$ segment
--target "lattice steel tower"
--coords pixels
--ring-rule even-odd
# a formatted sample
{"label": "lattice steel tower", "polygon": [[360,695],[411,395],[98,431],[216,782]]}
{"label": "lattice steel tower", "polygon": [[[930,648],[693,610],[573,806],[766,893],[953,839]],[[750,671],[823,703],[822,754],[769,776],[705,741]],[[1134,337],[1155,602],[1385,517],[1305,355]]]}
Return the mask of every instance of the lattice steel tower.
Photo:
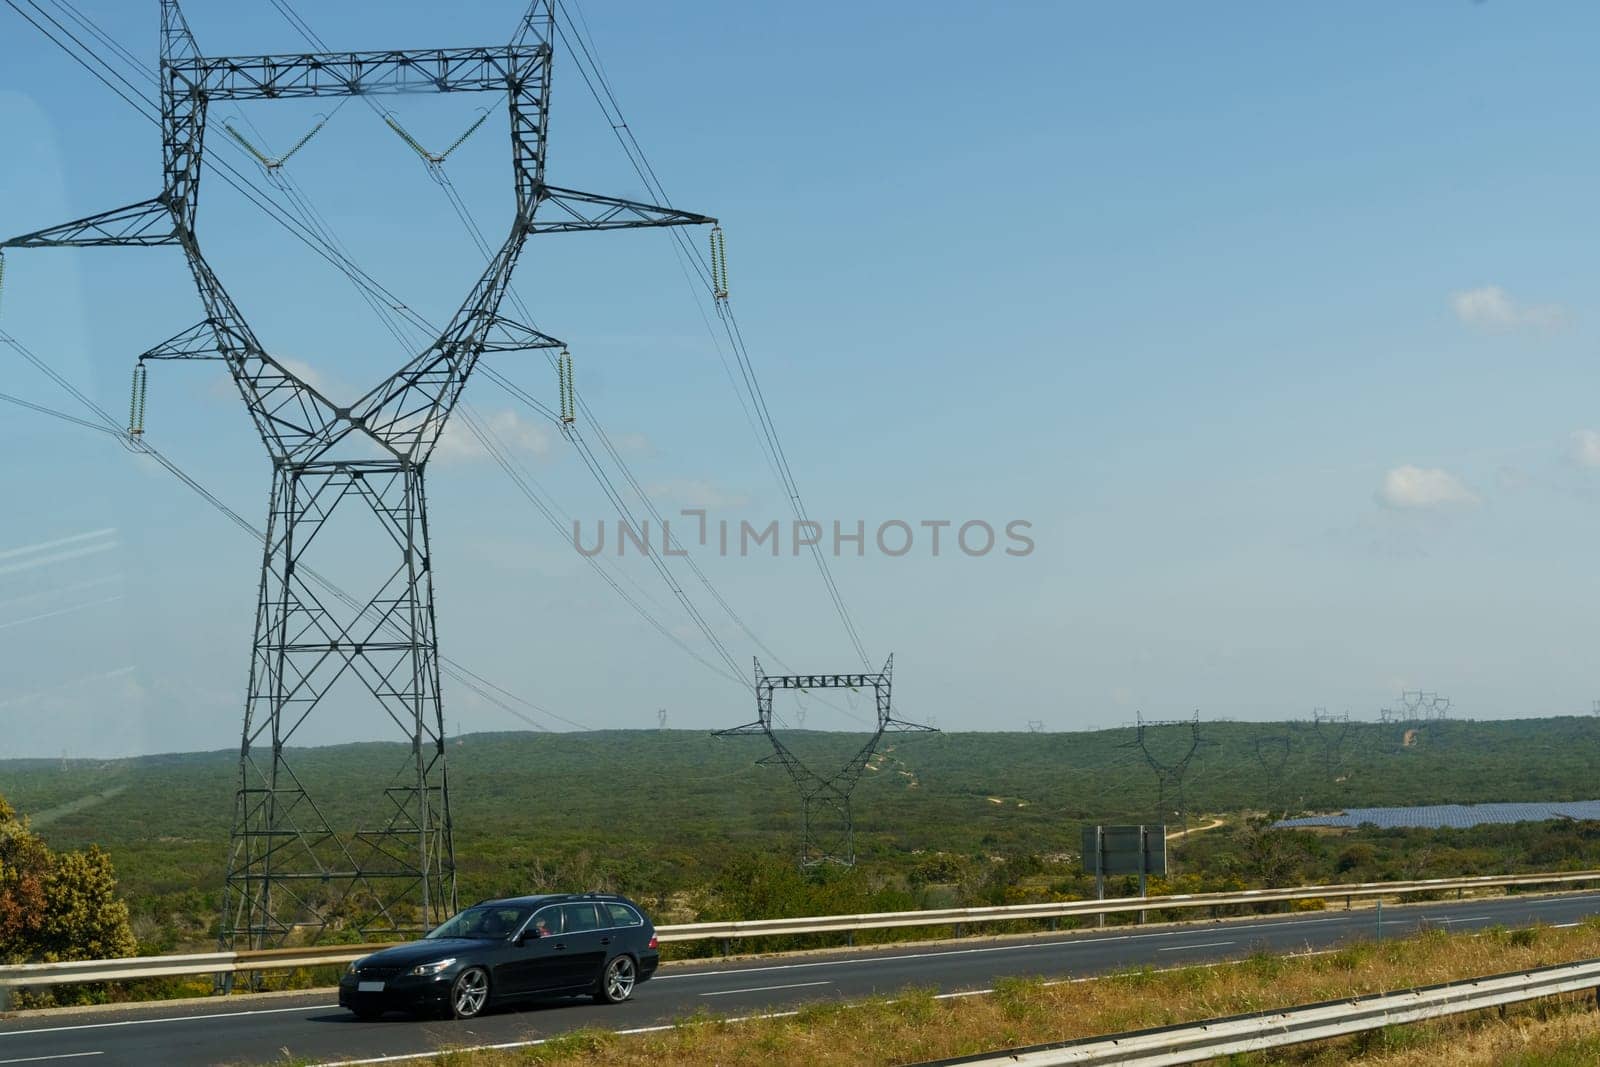
{"label": "lattice steel tower", "polygon": [[[205,310],[203,321],[141,356],[146,359],[214,359],[224,361],[272,458],[273,476],[223,906],[221,943],[231,948],[313,938],[335,923],[365,935],[417,932],[455,907],[455,874],[424,479],[427,460],[482,353],[557,347],[560,342],[498,313],[526,239],[537,233],[714,223],[714,219],[653,205],[550,187],[544,182],[555,0],[534,0],[509,44],[495,47],[223,57],[203,57],[175,0],[161,0],[160,76],[164,185],[153,199],[4,242],[0,247],[179,246],[186,259]],[[207,108],[214,102],[449,91],[506,94],[516,207],[509,234],[452,319],[429,347],[348,407],[339,406],[263,347],[204,259],[195,230]],[[340,702],[327,700],[336,683],[360,693],[359,702],[390,718],[411,747],[402,769],[355,805],[357,826],[335,828],[291,766],[286,747],[310,718]],[[329,524],[368,534],[362,549],[383,577],[354,597],[335,594],[312,579]]]}
{"label": "lattice steel tower", "polygon": [[[756,762],[784,767],[802,799],[803,832],[799,856],[801,867],[835,864],[851,867],[855,861],[851,796],[886,732],[938,732],[932,727],[897,719],[891,710],[893,659],[891,654],[880,673],[796,675],[766,675],[757,659],[754,666],[758,719],[752,722],[712,734],[717,737],[761,735],[767,738],[774,751]],[[829,689],[868,690],[873,690],[876,715],[874,731],[867,741],[834,771],[818,772],[801,760],[774,732],[774,693],[779,689],[807,692]]]}

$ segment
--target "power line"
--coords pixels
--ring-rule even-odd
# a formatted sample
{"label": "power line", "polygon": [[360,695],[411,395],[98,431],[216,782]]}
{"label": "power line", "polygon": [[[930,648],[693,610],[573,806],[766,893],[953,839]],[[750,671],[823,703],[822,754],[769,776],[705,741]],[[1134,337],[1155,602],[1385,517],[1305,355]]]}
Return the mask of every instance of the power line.
{"label": "power line", "polygon": [[[734,312],[726,298],[715,303],[754,409],[760,439],[797,520],[812,524],[762,391]],[[569,4],[556,0],[555,9],[571,29],[570,37],[557,18],[557,32],[572,51],[572,40],[578,41],[575,56],[580,53],[594,71],[593,81],[580,60],[579,71],[641,181],[662,204],[671,201],[622,112],[613,91],[569,12]],[[871,664],[857,628],[818,543],[809,546],[824,586],[854,649],[865,667]],[[711,269],[700,250],[679,232],[668,234],[706,284],[715,290]],[[712,338],[720,353],[721,347],[713,330]]]}

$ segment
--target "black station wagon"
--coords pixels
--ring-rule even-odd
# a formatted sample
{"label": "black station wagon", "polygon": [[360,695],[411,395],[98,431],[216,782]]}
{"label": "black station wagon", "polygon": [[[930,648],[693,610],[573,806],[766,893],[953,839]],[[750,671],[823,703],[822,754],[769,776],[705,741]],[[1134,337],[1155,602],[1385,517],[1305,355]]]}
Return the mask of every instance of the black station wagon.
{"label": "black station wagon", "polygon": [[602,1003],[620,1003],[631,996],[636,984],[651,977],[660,962],[654,926],[635,903],[621,896],[593,893],[541,895],[483,901],[461,912],[418,941],[388,948],[353,962],[340,983],[339,1003],[363,1018],[374,1018],[392,1009],[473,1018],[492,1005],[536,997],[589,994]]}

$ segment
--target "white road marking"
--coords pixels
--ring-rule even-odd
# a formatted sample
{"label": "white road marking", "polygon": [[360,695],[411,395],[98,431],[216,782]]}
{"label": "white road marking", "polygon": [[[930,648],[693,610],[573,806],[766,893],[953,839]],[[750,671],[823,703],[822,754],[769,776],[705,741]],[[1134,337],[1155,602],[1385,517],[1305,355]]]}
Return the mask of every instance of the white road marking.
{"label": "white road marking", "polygon": [[1552,924],[1551,928],[1555,929],[1574,928],[1583,924],[1580,922],[1568,922],[1570,923]]}
{"label": "white road marking", "polygon": [[1445,924],[1471,922],[1488,920],[1490,916],[1481,915],[1479,916],[1473,916],[1457,918],[1430,918],[1426,916],[1422,917],[1423,921],[1433,922]]}
{"label": "white road marking", "polygon": [[[802,963],[779,964],[760,967],[708,970],[683,973],[657,974],[652,978],[652,982],[701,978],[715,978],[723,976],[857,964],[876,964],[987,953],[1101,945],[1116,942],[1178,936],[1195,933],[1192,929],[1159,931],[1151,933],[1089,937],[1043,942],[1029,942],[1018,944],[868,957],[854,957]],[[1351,921],[1342,914],[1321,918],[1242,925],[1225,925],[1227,931],[1263,929],[1283,929],[1299,926]]]}
{"label": "white road marking", "polygon": [[1163,952],[1170,952],[1201,949],[1213,947],[1220,947],[1234,945],[1235,941],[1221,941],[1208,943],[1189,945],[1182,945],[1159,948],[1158,951]]}
{"label": "white road marking", "polygon": [[106,1028],[195,1021],[299,1012],[324,1011],[336,1009],[338,1005],[314,1005],[274,1009],[260,1009],[231,1012],[206,1013],[188,1016],[154,1018],[17,1030],[0,1031],[0,1039],[12,1037]]}
{"label": "white road marking", "polygon": [[700,993],[700,997],[711,997],[778,990],[831,985],[831,981],[820,981],[738,989]]}
{"label": "white road marking", "polygon": [[97,1056],[106,1054],[102,1051],[86,1051],[81,1052],[40,1056],[15,1059],[0,1060],[0,1065],[30,1063]]}

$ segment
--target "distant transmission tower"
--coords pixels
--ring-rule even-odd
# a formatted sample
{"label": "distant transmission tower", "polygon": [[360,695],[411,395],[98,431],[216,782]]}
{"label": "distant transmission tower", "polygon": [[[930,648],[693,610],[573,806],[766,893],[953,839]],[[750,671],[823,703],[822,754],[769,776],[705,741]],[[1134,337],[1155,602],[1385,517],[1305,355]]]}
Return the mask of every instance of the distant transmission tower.
{"label": "distant transmission tower", "polygon": [[1044,728],[1044,722],[1041,720],[1029,720],[1027,725],[1029,733],[1035,734],[1042,733]]}
{"label": "distant transmission tower", "polygon": [[[139,357],[130,434],[141,434],[145,363],[156,360],[219,360],[226,365],[273,463],[272,489],[244,720],[220,937],[223,948],[258,947],[302,935],[314,939],[334,922],[363,936],[421,932],[456,908],[456,883],[424,480],[424,467],[482,354],[561,347],[560,342],[498,313],[527,238],[535,234],[710,223],[713,219],[662,207],[552,187],[544,182],[555,0],[534,0],[507,46],[263,56],[204,57],[175,0],[161,0],[160,90],[164,185],[150,200],[9,240],[2,247],[172,246],[182,250],[205,308],[202,321]],[[263,347],[202,255],[195,230],[208,111],[231,101],[483,91],[507,99],[516,210],[507,237],[437,341],[346,408]],[[312,717],[356,721],[360,713],[395,725],[410,747],[386,784],[340,780],[354,802],[324,809],[291,766],[291,744]],[[378,572],[364,599],[342,596],[313,568],[347,566],[350,553],[327,555],[344,534],[365,535],[364,558]],[[563,416],[572,383],[562,348]],[[344,811],[349,827],[336,832],[326,810]]]}
{"label": "distant transmission tower", "polygon": [[1263,778],[1269,783],[1269,793],[1275,809],[1281,812],[1286,811],[1285,796],[1287,789],[1287,783],[1284,773],[1291,752],[1292,736],[1286,724],[1282,734],[1276,733],[1253,738],[1253,749],[1255,757],[1262,770]]}
{"label": "distant transmission tower", "polygon": [[667,726],[668,716],[666,708],[659,708],[657,714],[659,730],[665,730]]}
{"label": "distant transmission tower", "polygon": [[1434,692],[1417,690],[1418,691],[1402,691],[1401,700],[1407,720],[1424,724],[1446,722],[1452,702],[1450,698]]}
{"label": "distant transmission tower", "polygon": [[1331,714],[1323,707],[1313,709],[1313,724],[1315,733],[1322,745],[1325,769],[1325,773],[1330,781],[1336,780],[1344,762],[1344,747],[1351,735],[1352,725],[1348,711],[1338,714]]}
{"label": "distant transmission tower", "polygon": [[[802,867],[830,863],[851,866],[855,861],[851,796],[865,768],[886,732],[934,732],[932,727],[895,719],[890,708],[893,659],[892,654],[879,674],[783,675],[764,675],[758,659],[755,663],[755,688],[758,716],[754,722],[713,733],[718,737],[764,735],[774,751],[757,762],[785,768],[801,795],[803,814],[803,835],[800,853]],[[782,742],[773,729],[773,698],[776,690],[852,689],[863,690],[871,688],[875,696],[876,728],[869,740],[838,769],[825,775],[808,767]]]}
{"label": "distant transmission tower", "polygon": [[[1187,831],[1188,808],[1184,791],[1184,778],[1192,761],[1202,744],[1199,715],[1197,710],[1191,719],[1179,720],[1144,720],[1141,713],[1136,713],[1136,737],[1124,747],[1138,747],[1146,763],[1156,775],[1158,780],[1157,814],[1164,820],[1173,809],[1179,812],[1183,829]],[[1176,759],[1159,759],[1151,752],[1146,732],[1164,727],[1186,727],[1188,731],[1188,745],[1182,756]],[[1176,810],[1171,805],[1172,798],[1176,799]]]}

